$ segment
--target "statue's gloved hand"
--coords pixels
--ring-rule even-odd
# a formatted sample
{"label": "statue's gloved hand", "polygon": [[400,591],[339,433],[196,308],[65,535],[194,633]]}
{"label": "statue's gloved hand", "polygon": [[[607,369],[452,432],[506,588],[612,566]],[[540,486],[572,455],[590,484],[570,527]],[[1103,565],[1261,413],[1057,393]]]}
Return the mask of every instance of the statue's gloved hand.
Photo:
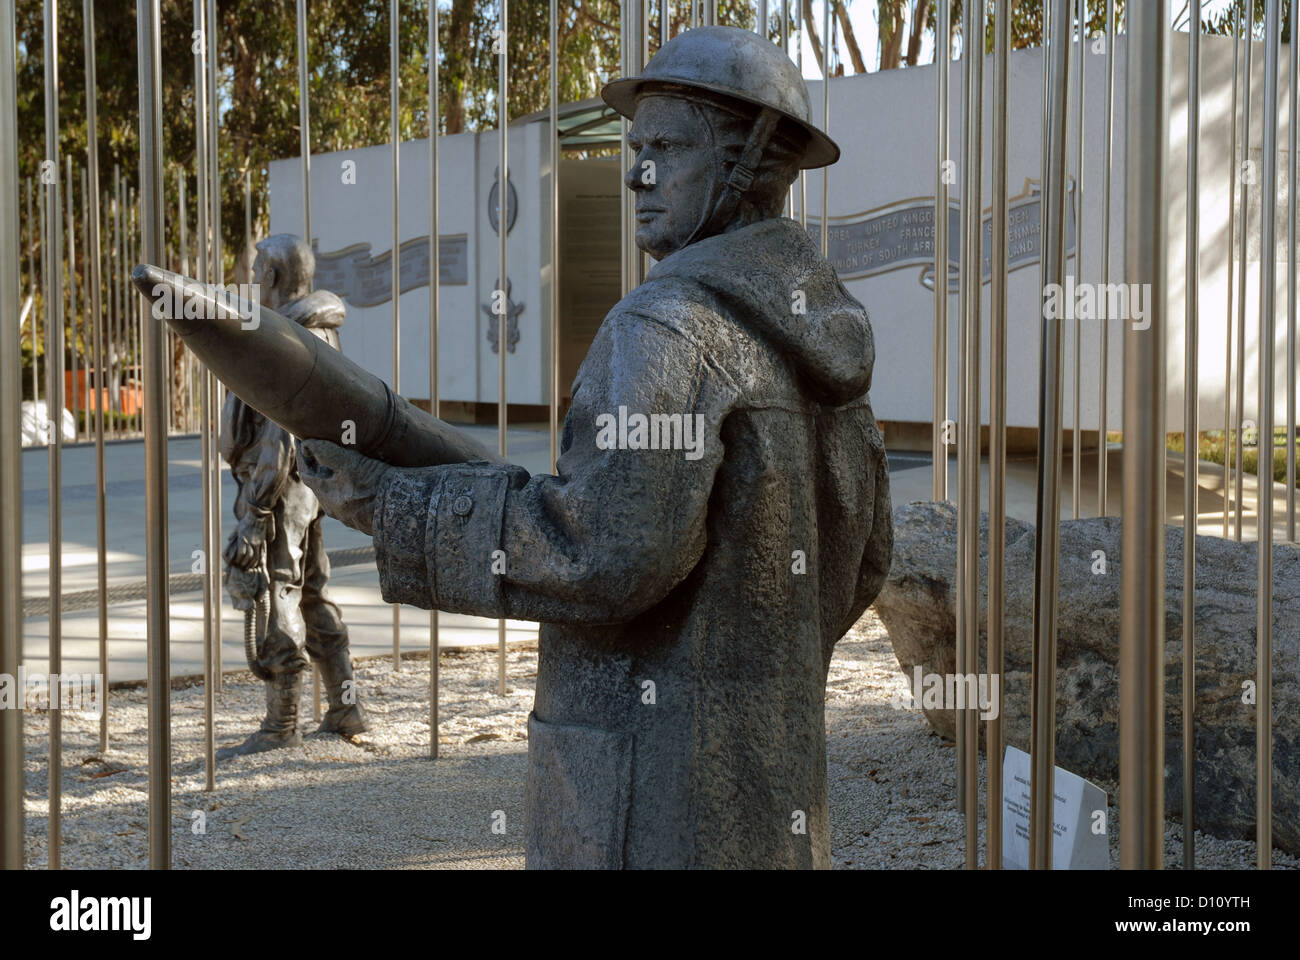
{"label": "statue's gloved hand", "polygon": [[224,552],[225,559],[231,566],[244,570],[249,570],[257,566],[264,544],[274,536],[274,518],[270,515],[259,516],[249,509],[241,519],[236,532],[230,539]]}
{"label": "statue's gloved hand", "polygon": [[298,469],[301,479],[314,493],[326,513],[353,528],[373,537],[373,517],[383,477],[392,467],[385,463],[368,457],[354,450],[320,439],[302,441],[298,450]]}

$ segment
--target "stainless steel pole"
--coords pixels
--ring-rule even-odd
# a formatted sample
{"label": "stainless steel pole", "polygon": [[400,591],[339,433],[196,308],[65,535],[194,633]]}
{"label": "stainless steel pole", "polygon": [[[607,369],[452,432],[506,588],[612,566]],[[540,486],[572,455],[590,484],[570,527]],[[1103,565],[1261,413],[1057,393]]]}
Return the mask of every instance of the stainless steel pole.
{"label": "stainless steel pole", "polygon": [[[985,3],[971,4],[964,28],[963,55],[966,80],[965,147],[963,199],[963,251],[962,318],[964,346],[960,354],[963,372],[960,452],[965,454],[959,465],[960,502],[959,521],[963,531],[960,539],[959,582],[963,597],[962,610],[964,622],[960,637],[963,655],[958,667],[958,675],[977,674],[979,665],[979,517],[981,426],[981,395],[982,205],[983,41],[985,26]],[[978,869],[978,768],[979,750],[978,711],[973,704],[966,704],[958,713],[964,733],[958,745],[965,824],[966,869]]]}
{"label": "stainless steel pole", "polygon": [[[807,227],[807,170],[801,169],[799,174],[800,210],[800,222],[806,233]],[[796,59],[798,71],[803,76],[803,62],[804,24],[802,7],[796,5],[798,20],[799,39],[796,45]],[[691,7],[694,11],[694,0]]]}
{"label": "stainless steel pole", "polygon": [[308,47],[306,29],[307,16],[305,0],[297,0],[296,10],[297,24],[297,48],[300,137],[300,164],[302,184],[302,200],[304,231],[304,239],[308,246],[312,245],[310,186],[310,107],[308,83]]}
{"label": "stainless steel pole", "polygon": [[[497,318],[498,338],[498,436],[499,452],[503,459],[507,456],[507,326],[508,300],[507,238],[509,226],[508,129],[508,0],[499,0],[500,30],[500,53],[498,61],[498,137],[499,145],[498,234],[499,290],[495,293],[499,305]],[[498,694],[506,695],[506,622],[502,617],[498,622]]]}
{"label": "stainless steel pole", "polygon": [[1249,222],[1249,200],[1251,183],[1255,178],[1245,173],[1254,168],[1250,156],[1251,90],[1253,67],[1254,0],[1247,4],[1247,24],[1245,34],[1244,88],[1242,130],[1242,155],[1241,220],[1239,242],[1239,257],[1236,370],[1236,426],[1234,446],[1235,453],[1234,506],[1234,539],[1240,543],[1242,535],[1244,488],[1244,442],[1243,437],[1244,419],[1246,292],[1248,268],[1247,261],[1247,238]]}
{"label": "stainless steel pole", "polygon": [[[440,282],[439,227],[438,205],[439,201],[439,68],[438,7],[436,1],[428,4],[428,28],[429,72],[428,77],[430,160],[430,223],[429,246],[430,268],[429,317],[429,382],[430,412],[436,417],[440,417],[439,350],[439,304]],[[434,607],[430,612],[430,701],[429,714],[430,736],[430,757],[435,760],[439,756],[440,642],[440,613]],[[554,77],[555,0],[551,0],[551,29],[552,77]]]}
{"label": "stainless steel pole", "polygon": [[[300,166],[302,179],[303,237],[308,246],[312,248],[310,185],[310,104],[308,84],[308,47],[306,33],[306,0],[298,0],[296,12],[297,22],[297,53],[300,132]],[[313,719],[318,723],[322,720],[321,686],[320,667],[316,660],[311,659]],[[246,234],[248,231],[248,188],[246,171]]]}
{"label": "stainless steel pole", "polygon": [[1257,661],[1256,748],[1257,760],[1257,860],[1259,869],[1272,869],[1272,662],[1273,646],[1272,599],[1274,416],[1275,280],[1276,276],[1275,195],[1277,184],[1277,146],[1280,27],[1279,0],[1266,0],[1264,34],[1265,51],[1263,141],[1261,235],[1260,308],[1258,346],[1258,405],[1259,413],[1257,479],[1258,548],[1257,621],[1256,625]]}
{"label": "stainless steel pole", "polygon": [[[211,373],[204,366],[199,389],[199,428],[201,448],[201,487],[203,574],[203,619],[205,742],[205,791],[215,790],[215,689],[217,684],[215,647],[220,643],[218,631],[220,594],[210,570],[220,564],[218,535],[214,534],[213,473],[210,465],[217,454],[213,440],[213,394]],[[201,40],[194,46],[195,159],[196,167],[196,229],[195,278],[201,282],[207,282],[208,245],[207,234],[208,213],[207,142],[208,125],[206,115],[207,92],[206,71],[205,13],[202,0],[194,0],[192,10],[194,28]],[[182,185],[180,196],[184,205],[185,193]]]}
{"label": "stainless steel pole", "polygon": [[[392,249],[391,268],[393,343],[392,363],[393,369],[393,392],[400,397],[400,206],[399,154],[400,150],[400,87],[399,66],[400,0],[390,0],[390,129],[392,173]],[[393,671],[400,671],[400,631],[401,609],[399,604],[392,604]]]}
{"label": "stainless steel pole", "polygon": [[[22,627],[22,574],[21,349],[19,338],[0,334],[0,673],[17,678],[21,661]],[[0,3],[0,128],[0,304],[5,312],[18,310],[21,295],[18,190],[17,71],[15,3]],[[14,870],[23,868],[24,816],[24,757],[22,709],[0,709],[0,868]],[[33,325],[32,352],[35,367],[36,339]]]}
{"label": "stainless steel pole", "polygon": [[1240,47],[1240,8],[1234,3],[1233,30],[1233,57],[1232,104],[1229,120],[1230,132],[1227,250],[1227,306],[1225,318],[1224,432],[1223,436],[1224,456],[1222,538],[1229,537],[1229,515],[1232,489],[1231,482],[1233,461],[1232,428],[1233,398],[1232,394],[1233,344],[1233,279],[1235,260],[1233,252],[1235,225],[1238,165],[1237,156],[1237,125],[1236,120],[1238,100]]}
{"label": "stainless steel pole", "polygon": [[[1300,111],[1296,102],[1300,97],[1300,48],[1294,39],[1289,44],[1289,118],[1287,246],[1287,372],[1286,488],[1286,540],[1296,543],[1296,461],[1297,327],[1297,281],[1296,262],[1297,204],[1296,191],[1300,184],[1300,170],[1296,155],[1300,148]],[[1290,5],[1290,38],[1297,38],[1300,27],[1300,4],[1293,1]]]}
{"label": "stainless steel pole", "polygon": [[1070,54],[1070,13],[1067,0],[1052,0],[1050,38],[1047,52],[1049,80],[1048,93],[1046,173],[1043,192],[1044,218],[1042,272],[1042,332],[1041,337],[1038,423],[1039,446],[1037,485],[1031,700],[1031,763],[1030,860],[1034,869],[1052,868],[1054,789],[1056,647],[1062,435],[1061,423],[1063,348],[1059,318],[1049,315],[1049,285],[1063,288],[1066,266],[1065,234],[1068,118],[1067,83]]}
{"label": "stainless steel pole", "polygon": [[937,501],[948,499],[948,457],[946,437],[948,405],[948,284],[949,269],[948,210],[948,193],[950,153],[949,114],[949,49],[941,40],[949,35],[950,0],[936,0],[936,31],[935,54],[937,70],[936,191],[934,215],[934,316],[932,424],[932,498]]}
{"label": "stainless steel pole", "polygon": [[45,254],[46,354],[49,484],[49,565],[48,569],[50,710],[49,715],[49,827],[47,863],[50,869],[60,869],[61,841],[62,758],[60,692],[55,677],[61,674],[62,630],[62,471],[64,327],[62,285],[61,216],[59,137],[58,16],[56,0],[44,0],[45,161],[50,172],[47,190],[45,237],[49,247]]}
{"label": "stainless steel pole", "polygon": [[121,438],[125,416],[122,390],[123,370],[125,361],[122,346],[123,306],[121,298],[122,255],[121,240],[121,185],[120,166],[115,161],[113,173],[113,192],[109,199],[109,217],[112,228],[110,259],[109,294],[112,308],[109,366],[108,372],[111,380],[110,398],[113,406],[113,430],[115,437]]}
{"label": "stainless steel pole", "polygon": [[[218,286],[224,284],[224,265],[222,220],[223,186],[219,151],[220,123],[220,103],[217,80],[220,69],[216,0],[207,0],[205,34],[208,51],[205,72],[207,86],[206,115],[209,127],[206,146],[209,152],[207,174],[209,181],[207,197],[210,206],[209,225],[210,232],[209,279]],[[211,448],[213,454],[207,466],[212,475],[211,484],[212,498],[210,503],[214,550],[221,551],[221,459],[219,453],[219,424],[225,391],[221,382],[214,377],[209,382],[214,397],[211,408],[213,412]],[[222,594],[220,561],[207,565],[208,576],[212,580],[214,653],[217,689],[221,690],[222,676],[221,626]]]}
{"label": "stainless steel pole", "polygon": [[64,156],[67,181],[65,212],[68,284],[68,322],[70,341],[67,352],[71,370],[71,385],[72,395],[70,403],[73,424],[70,439],[75,444],[78,439],[78,379],[77,340],[78,332],[76,287],[75,198],[73,159],[70,154]]}
{"label": "stainless steel pole", "polygon": [[[829,101],[830,27],[830,0],[823,0],[823,36],[821,69],[823,81],[822,89],[823,97],[823,117],[822,130],[829,135]],[[823,257],[828,257],[828,188],[829,166],[824,166],[821,171],[822,175],[821,180],[822,189],[820,219],[820,249]]]}
{"label": "stainless steel pole", "polygon": [[[1075,186],[1076,231],[1075,272],[1076,285],[1083,281],[1083,191],[1085,132],[1085,67],[1087,55],[1087,23],[1086,0],[1077,0],[1077,22],[1079,51],[1077,71],[1078,89],[1077,114],[1077,160]],[[1081,388],[1082,368],[1082,321],[1076,317],[1074,325],[1072,418],[1073,422],[1071,449],[1072,491],[1072,515],[1076,520],[1081,514],[1082,456]]]}
{"label": "stainless steel pole", "polygon": [[[146,479],[146,527],[148,682],[149,808],[150,865],[154,869],[169,869],[171,857],[170,818],[170,699],[168,543],[167,538],[167,452],[163,324],[152,324],[144,341],[144,411]],[[139,124],[142,215],[142,258],[149,263],[156,263],[161,249],[163,209],[163,165],[160,26],[159,0],[136,0],[139,78]]]}
{"label": "stainless steel pole", "polygon": [[[1116,26],[1115,0],[1107,0],[1106,68],[1107,72],[1103,176],[1102,279],[1108,286],[1110,282],[1111,242],[1111,169],[1113,154],[1113,113],[1115,74],[1114,50]],[[1106,517],[1108,509],[1108,464],[1107,427],[1110,320],[1115,319],[1109,317],[1100,325],[1099,344],[1098,491],[1098,516]]]}
{"label": "stainless steel pole", "polygon": [[1167,329],[1167,265],[1169,232],[1167,199],[1170,56],[1169,0],[1147,0],[1129,7],[1126,83],[1126,279],[1149,289],[1149,328],[1126,327],[1124,348],[1123,507],[1119,682],[1121,867],[1127,869],[1163,869],[1164,783],[1164,692],[1165,530],[1165,340]]}
{"label": "stainless steel pole", "polygon": [[[559,312],[560,308],[559,289],[559,182],[561,163],[558,120],[559,77],[558,70],[558,0],[550,0],[549,33],[550,81],[549,143],[551,170],[549,201],[550,218],[549,247],[551,265],[549,294],[551,359],[549,375],[550,381],[549,432],[550,465],[552,473],[556,473],[558,454],[560,383],[560,355],[561,349]],[[661,0],[661,45],[667,41],[669,13],[668,0]]]}
{"label": "stainless steel pole", "polygon": [[1186,273],[1184,355],[1184,494],[1182,678],[1183,867],[1189,870],[1194,869],[1195,842],[1194,837],[1195,809],[1194,802],[1195,637],[1196,541],[1199,513],[1199,387],[1198,364],[1199,332],[1199,180],[1201,0],[1190,0],[1188,78],[1187,172],[1186,202],[1187,206]]}
{"label": "stainless steel pole", "polygon": [[38,226],[32,211],[32,201],[31,178],[26,179],[26,220],[28,225],[29,247],[29,272],[28,277],[33,303],[31,314],[32,388],[32,400],[34,405],[39,403],[38,352],[39,336],[37,319],[39,312],[35,306],[37,290],[40,283],[36,260]]}
{"label": "stainless steel pole", "polygon": [[[1007,169],[1009,88],[1008,77],[1013,0],[1001,0],[995,12],[992,168],[992,235],[990,291],[990,410],[989,481],[988,640],[986,667],[996,703],[1002,703],[1002,676],[1004,671],[1005,591],[1006,443],[1006,338],[1008,242],[1007,237]],[[1003,799],[1002,801],[1003,733],[1001,711],[993,711],[986,725],[986,868],[1001,869]]]}
{"label": "stainless steel pole", "polygon": [[94,0],[83,0],[84,45],[83,56],[85,72],[87,141],[87,181],[85,195],[90,321],[93,330],[95,418],[95,430],[98,621],[99,633],[98,654],[105,695],[100,705],[100,752],[108,751],[108,685],[109,681],[106,534],[107,503],[104,428],[106,386],[106,357],[103,306],[101,299],[100,200],[97,107],[97,87]]}

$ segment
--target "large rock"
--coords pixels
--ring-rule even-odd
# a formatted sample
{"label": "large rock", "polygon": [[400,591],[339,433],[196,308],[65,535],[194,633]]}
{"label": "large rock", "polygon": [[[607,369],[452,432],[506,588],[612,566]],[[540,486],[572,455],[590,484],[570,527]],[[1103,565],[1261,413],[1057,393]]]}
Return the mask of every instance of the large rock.
{"label": "large rock", "polygon": [[[1197,827],[1222,837],[1254,839],[1256,818],[1255,704],[1243,700],[1256,675],[1256,544],[1197,537],[1195,774]],[[1118,657],[1121,521],[1114,517],[1062,522],[1059,576],[1056,764],[1091,780],[1118,781]],[[891,573],[874,606],[888,631],[900,665],[910,681],[918,664],[927,675],[955,673],[955,508],[949,503],[917,502],[899,508],[894,512],[895,543]],[[1274,547],[1273,844],[1293,854],[1300,853],[1300,552],[1290,544]],[[1007,743],[1029,750],[1032,644],[1034,526],[1013,519],[1006,524],[1006,617],[1004,690],[1001,707]],[[1165,700],[1166,809],[1180,817],[1182,798],[1182,529],[1166,527]],[[980,516],[980,670],[984,672],[987,641],[987,515]],[[955,710],[925,710],[932,728],[945,737],[954,737]]]}

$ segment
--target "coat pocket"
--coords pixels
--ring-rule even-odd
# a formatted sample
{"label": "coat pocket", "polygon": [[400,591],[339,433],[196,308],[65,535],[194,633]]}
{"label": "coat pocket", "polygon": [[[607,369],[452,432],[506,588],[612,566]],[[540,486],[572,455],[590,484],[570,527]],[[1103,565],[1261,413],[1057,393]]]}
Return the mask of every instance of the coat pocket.
{"label": "coat pocket", "polygon": [[623,853],[630,805],[633,749],[633,735],[579,725],[543,722],[530,712],[528,723],[529,758],[526,794],[526,866],[530,869],[622,869]]}

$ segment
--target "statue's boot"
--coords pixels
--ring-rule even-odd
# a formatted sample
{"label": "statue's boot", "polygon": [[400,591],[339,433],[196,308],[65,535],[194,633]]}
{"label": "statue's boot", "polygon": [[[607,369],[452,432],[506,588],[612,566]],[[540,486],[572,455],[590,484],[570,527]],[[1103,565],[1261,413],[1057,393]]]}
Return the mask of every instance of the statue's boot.
{"label": "statue's boot", "polygon": [[259,729],[238,746],[222,748],[217,754],[218,760],[286,747],[302,745],[302,735],[298,728],[298,713],[302,687],[302,671],[278,674],[266,683],[267,714]]}
{"label": "statue's boot", "polygon": [[328,710],[317,732],[333,732],[349,738],[369,729],[368,718],[357,698],[357,693],[349,654],[345,646],[326,658],[317,661],[328,700]]}

